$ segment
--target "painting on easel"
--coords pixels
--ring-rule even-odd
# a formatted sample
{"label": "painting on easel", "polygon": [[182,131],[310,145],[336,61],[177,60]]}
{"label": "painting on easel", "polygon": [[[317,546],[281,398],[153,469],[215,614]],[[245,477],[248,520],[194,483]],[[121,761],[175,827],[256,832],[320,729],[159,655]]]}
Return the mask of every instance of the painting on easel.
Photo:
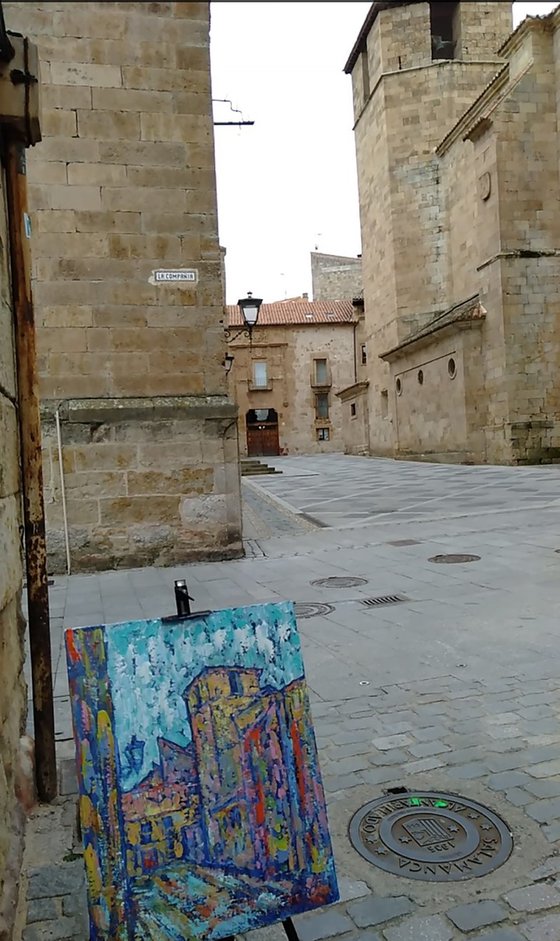
{"label": "painting on easel", "polygon": [[79,779],[79,794],[92,940],[223,939],[335,901],[338,893],[320,773],[293,605],[287,602],[212,612],[186,620],[149,620],[66,631],[66,648]]}

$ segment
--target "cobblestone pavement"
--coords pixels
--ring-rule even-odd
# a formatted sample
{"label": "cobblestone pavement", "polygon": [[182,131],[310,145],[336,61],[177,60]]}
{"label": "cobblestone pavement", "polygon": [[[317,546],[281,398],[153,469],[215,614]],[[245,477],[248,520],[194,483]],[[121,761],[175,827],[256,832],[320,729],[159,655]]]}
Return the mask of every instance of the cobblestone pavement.
{"label": "cobblestone pavement", "polygon": [[[560,941],[560,578],[560,468],[456,468],[334,457],[281,459],[282,475],[251,482],[247,537],[258,545],[254,557],[238,561],[56,578],[51,593],[57,731],[61,796],[54,806],[39,809],[31,821],[26,860],[27,925],[23,941],[86,941],[82,862],[74,832],[75,788],[68,697],[62,649],[62,627],[173,613],[173,579],[186,576],[196,610],[284,598],[328,605],[327,613],[299,620],[342,899],[327,910],[296,918],[300,941],[452,941],[465,937],[490,941]],[[489,875],[457,882],[429,883],[384,872],[362,858],[348,841],[348,824],[356,809],[396,788],[418,791],[444,790],[484,804],[506,821],[514,836],[514,851],[508,861]],[[349,518],[355,507],[365,508],[368,479],[372,498],[381,500],[382,478],[390,489],[394,512],[362,524]],[[358,576],[366,581],[352,588],[323,588],[312,583],[328,576]],[[441,565],[429,560],[446,552],[479,555],[479,561]],[[348,510],[329,518],[337,478]],[[253,941],[280,941],[284,934],[277,926],[252,933]],[[372,607],[363,601],[395,593],[406,600]],[[275,530],[274,510],[289,520]],[[308,512],[324,525],[316,529],[302,514]],[[461,484],[454,472],[469,472]]]}

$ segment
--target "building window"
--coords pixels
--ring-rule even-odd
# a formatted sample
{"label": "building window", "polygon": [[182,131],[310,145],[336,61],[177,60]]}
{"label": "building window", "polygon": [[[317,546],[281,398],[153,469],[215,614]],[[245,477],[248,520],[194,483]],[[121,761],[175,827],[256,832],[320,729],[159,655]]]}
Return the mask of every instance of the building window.
{"label": "building window", "polygon": [[352,418],[356,417],[357,411],[356,407],[356,403],[351,403],[350,406],[350,414]]}
{"label": "building window", "polygon": [[317,386],[325,385],[329,384],[328,368],[327,359],[314,359],[314,381]]}
{"label": "building window", "polygon": [[255,361],[253,364],[253,386],[256,388],[266,388],[268,384],[267,367],[267,362],[259,362]]}
{"label": "building window", "polygon": [[329,418],[329,398],[328,393],[318,393],[315,398],[315,410],[316,418],[325,420]]}
{"label": "building window", "polygon": [[401,395],[403,390],[402,381],[400,377],[396,377],[396,383],[395,383],[397,395]]}
{"label": "building window", "polygon": [[366,344],[362,344],[361,347],[361,364],[366,366],[367,362],[367,349]]}
{"label": "building window", "polygon": [[455,360],[451,357],[448,361],[448,374],[451,379],[454,379],[457,373],[457,369]]}
{"label": "building window", "polygon": [[330,441],[330,428],[317,428],[317,440],[322,441]]}
{"label": "building window", "polygon": [[458,2],[438,2],[430,2],[430,20],[432,55],[432,59],[454,59],[459,37],[459,23],[460,11]]}
{"label": "building window", "polygon": [[424,374],[422,369],[419,369],[417,376],[418,384],[422,385],[424,381]]}

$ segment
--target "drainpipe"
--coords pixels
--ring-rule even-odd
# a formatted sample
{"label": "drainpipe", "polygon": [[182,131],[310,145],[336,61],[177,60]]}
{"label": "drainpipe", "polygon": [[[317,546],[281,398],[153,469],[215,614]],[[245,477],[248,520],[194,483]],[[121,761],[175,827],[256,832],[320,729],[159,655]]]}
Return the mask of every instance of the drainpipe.
{"label": "drainpipe", "polygon": [[30,227],[27,204],[25,143],[17,136],[7,131],[4,157],[11,267],[11,280],[16,352],[23,501],[29,630],[32,679],[37,793],[41,801],[51,802],[57,792],[52,671],[50,633],[41,442],[41,436],[34,315],[31,286]]}
{"label": "drainpipe", "polygon": [[59,466],[61,493],[61,499],[63,515],[63,521],[66,555],[67,575],[71,575],[71,562],[68,523],[66,501],[65,480],[64,473],[63,460],[62,439],[60,417],[60,411],[58,406],[55,413]]}

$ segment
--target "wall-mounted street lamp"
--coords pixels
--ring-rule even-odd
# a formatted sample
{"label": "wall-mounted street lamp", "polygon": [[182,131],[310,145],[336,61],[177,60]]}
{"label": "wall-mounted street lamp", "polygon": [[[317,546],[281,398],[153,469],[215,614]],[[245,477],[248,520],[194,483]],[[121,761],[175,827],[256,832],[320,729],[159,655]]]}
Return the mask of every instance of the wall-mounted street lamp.
{"label": "wall-mounted street lamp", "polygon": [[234,356],[230,353],[226,353],[222,365],[224,366],[226,375],[229,375],[233,365],[234,360]]}
{"label": "wall-mounted street lamp", "polygon": [[253,298],[252,292],[248,292],[247,298],[238,299],[238,306],[240,307],[244,322],[244,326],[233,335],[229,326],[225,330],[225,335],[228,342],[234,340],[241,335],[247,336],[252,343],[252,332],[257,323],[260,310],[262,303],[262,298]]}

